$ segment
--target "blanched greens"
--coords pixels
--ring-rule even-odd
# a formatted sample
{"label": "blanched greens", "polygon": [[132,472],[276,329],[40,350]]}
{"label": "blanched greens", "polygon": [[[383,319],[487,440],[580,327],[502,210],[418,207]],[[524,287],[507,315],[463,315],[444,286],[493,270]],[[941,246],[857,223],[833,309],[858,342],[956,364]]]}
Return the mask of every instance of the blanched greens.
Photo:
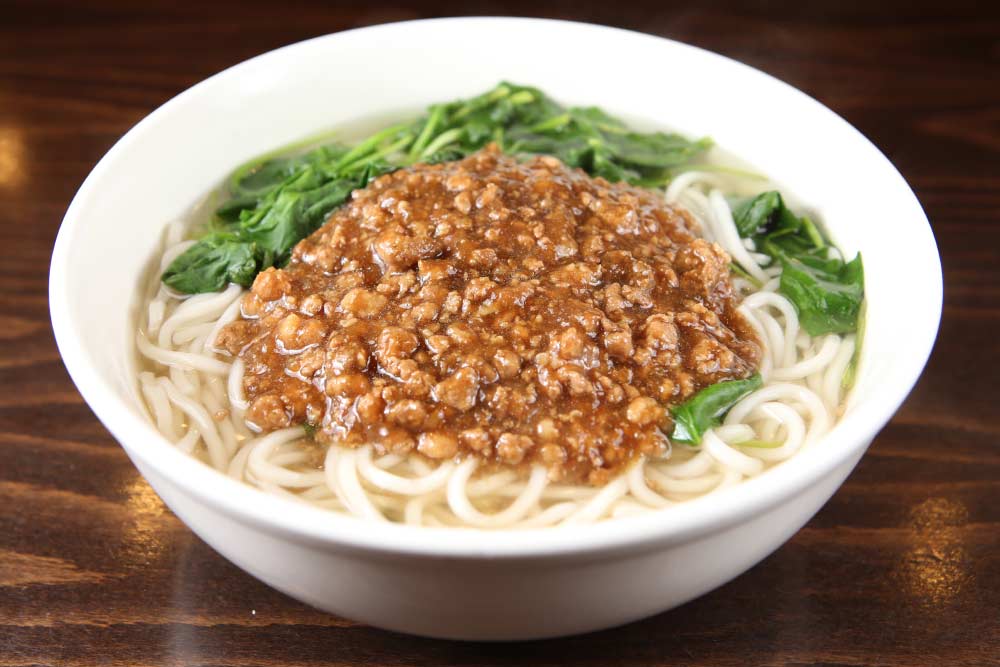
{"label": "blanched greens", "polygon": [[695,445],[700,443],[705,432],[719,424],[722,417],[740,400],[763,385],[760,374],[755,374],[743,380],[724,381],[704,388],[682,403],[669,408],[674,421],[674,428],[670,436],[671,441]]}
{"label": "blanched greens", "polygon": [[[766,254],[783,266],[778,290],[795,305],[802,327],[812,336],[828,333],[845,333],[858,331],[864,293],[862,260],[859,253],[851,262],[844,262],[839,252],[831,246],[819,229],[808,217],[795,215],[785,204],[779,192],[769,191],[748,198],[731,201],[734,222],[740,236],[752,239],[757,250]],[[756,374],[746,379],[723,382],[704,388],[686,401],[670,409],[674,422],[671,440],[697,446],[706,431],[718,425],[721,419],[738,401],[762,386],[761,376]],[[733,263],[732,270],[750,280],[754,279]],[[744,446],[775,446],[771,443],[752,441]]]}
{"label": "blanched greens", "polygon": [[564,109],[536,88],[504,83],[474,98],[431,106],[423,117],[379,131],[352,147],[332,144],[292,157],[256,161],[236,171],[229,184],[229,197],[217,210],[207,235],[175,259],[162,276],[165,284],[183,293],[215,292],[231,281],[249,287],[257,273],[272,265],[284,265],[297,242],[317,229],[334,209],[344,203],[354,189],[364,187],[377,176],[417,162],[433,163],[460,159],[495,141],[504,152],[516,155],[549,154],[592,175],[647,186],[665,185],[672,173],[710,145],[707,139],[692,142],[676,134],[632,132],[619,120],[594,107]]}
{"label": "blanched greens", "polygon": [[845,262],[808,217],[795,215],[786,205],[778,191],[770,191],[732,203],[734,221],[741,237],[753,239],[757,249],[783,265],[779,289],[796,307],[802,327],[812,336],[828,333],[847,333],[856,331],[864,292],[863,268],[860,253],[851,262]]}

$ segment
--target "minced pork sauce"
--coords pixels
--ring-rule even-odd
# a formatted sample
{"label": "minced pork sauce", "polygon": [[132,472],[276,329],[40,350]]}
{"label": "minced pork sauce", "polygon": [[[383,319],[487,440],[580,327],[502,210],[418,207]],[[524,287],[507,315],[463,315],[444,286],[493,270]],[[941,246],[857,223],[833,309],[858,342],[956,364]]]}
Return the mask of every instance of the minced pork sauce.
{"label": "minced pork sauce", "polygon": [[520,162],[491,146],[459,162],[418,165],[379,177],[333,214],[323,227],[297,245],[286,268],[262,271],[243,300],[241,317],[223,328],[217,345],[245,361],[246,420],[254,430],[268,431],[302,423],[313,424],[318,443],[371,444],[379,451],[419,454],[435,460],[474,455],[495,467],[545,464],[551,479],[602,484],[637,455],[662,452],[672,425],[668,408],[710,384],[750,376],[756,369],[761,350],[748,324],[735,310],[738,302],[729,278],[729,256],[718,246],[697,237],[697,224],[682,210],[667,205],[657,193],[590,177],[548,156]]}

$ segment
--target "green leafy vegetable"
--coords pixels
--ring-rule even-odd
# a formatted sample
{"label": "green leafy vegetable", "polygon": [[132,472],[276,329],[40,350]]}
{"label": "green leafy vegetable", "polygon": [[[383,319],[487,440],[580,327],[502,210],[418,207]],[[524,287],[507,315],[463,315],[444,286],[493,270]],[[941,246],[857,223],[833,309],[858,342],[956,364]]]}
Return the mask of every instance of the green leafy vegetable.
{"label": "green leafy vegetable", "polygon": [[569,109],[529,127],[514,127],[506,134],[509,152],[554,155],[569,166],[580,168],[595,176],[601,176],[612,182],[624,181],[635,184],[664,185],[672,174],[671,169],[682,166],[711,145],[709,138],[693,142],[679,135],[657,132],[644,134],[629,131],[623,123],[594,107]]}
{"label": "green leafy vegetable", "polygon": [[731,262],[729,266],[731,272],[739,276],[750,283],[759,290],[763,286],[762,282],[747,272],[740,266],[734,262]]}
{"label": "green leafy vegetable", "polygon": [[865,331],[865,324],[867,308],[867,302],[863,302],[858,320],[858,326],[854,352],[842,378],[841,385],[842,391],[846,391],[853,387],[856,379],[858,366],[863,348]]}
{"label": "green leafy vegetable", "polygon": [[194,293],[216,291],[225,287],[227,283],[232,282],[248,287],[262,267],[261,263],[269,263],[269,255],[265,252],[261,252],[254,243],[241,240],[230,234],[210,234],[178,256],[167,269],[163,275],[163,282],[175,290],[186,293]]}
{"label": "green leafy vegetable", "polygon": [[674,421],[674,428],[670,437],[672,441],[695,445],[700,443],[705,432],[720,423],[721,418],[741,399],[762,386],[762,379],[759,374],[755,374],[746,379],[721,382],[703,389],[681,404],[671,407],[670,411]]}
{"label": "green leafy vegetable", "polygon": [[795,305],[803,329],[813,336],[829,333],[849,333],[857,330],[859,314],[864,295],[862,262],[860,254],[846,264],[836,250],[832,248],[815,224],[806,216],[798,216],[789,209],[777,191],[768,191],[746,199],[731,202],[734,222],[741,237],[754,239],[756,249],[782,264],[782,274],[778,290]]}
{"label": "green leafy vegetable", "polygon": [[811,335],[815,336],[826,333],[850,333],[857,329],[858,315],[863,297],[863,269],[860,253],[849,263],[841,263],[832,270],[809,264],[807,256],[801,259],[781,254],[779,258],[783,266],[779,289],[796,307],[802,327]]}
{"label": "green leafy vegetable", "polygon": [[732,207],[734,221],[741,237],[750,237],[770,227],[772,220],[777,212],[784,207],[781,195],[775,191],[768,191],[754,197],[745,199]]}
{"label": "green leafy vegetable", "polygon": [[767,441],[755,439],[734,443],[740,447],[748,447],[762,449],[775,449],[784,445],[784,441]]}
{"label": "green leafy vegetable", "polygon": [[176,259],[163,274],[164,283],[181,292],[192,293],[219,290],[229,281],[249,286],[257,272],[288,261],[293,245],[317,229],[335,208],[343,204],[354,189],[361,188],[380,175],[417,162],[435,163],[460,159],[494,142],[505,152],[518,155],[552,154],[567,164],[613,182],[624,181],[638,185],[659,186],[711,144],[707,139],[692,142],[676,134],[632,132],[623,122],[594,107],[563,108],[536,88],[503,83],[488,92],[465,100],[432,105],[423,117],[380,130],[352,147],[331,143],[298,155],[260,159],[238,168],[229,181],[229,197],[216,211],[211,229],[198,243]]}

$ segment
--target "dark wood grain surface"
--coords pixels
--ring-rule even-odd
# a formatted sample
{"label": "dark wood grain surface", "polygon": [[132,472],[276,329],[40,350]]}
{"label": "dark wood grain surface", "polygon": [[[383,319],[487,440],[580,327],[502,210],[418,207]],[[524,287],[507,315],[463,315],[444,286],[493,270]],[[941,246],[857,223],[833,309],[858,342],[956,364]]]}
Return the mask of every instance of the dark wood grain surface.
{"label": "dark wood grain surface", "polygon": [[[708,2],[689,7],[668,2],[368,2],[344,6],[294,1],[180,6],[170,2],[44,3],[0,1],[0,666],[55,665],[881,665],[1000,665],[1000,311],[1000,12],[998,3]],[[46,296],[48,260],[60,219],[77,187],[101,155],[134,123],[185,87],[247,57],[301,39],[370,23],[463,13],[544,15],[612,24],[676,38],[732,56],[799,86],[844,116],[884,150],[913,185],[932,222],[945,264],[945,305],[940,337],[926,372],[910,398],[831,502],[783,548],[734,582],[684,607],[619,629],[558,641],[497,645],[451,643],[399,636],[314,611],[260,584],[213,553],[164,507],[80,398],[62,366],[49,325]]]}

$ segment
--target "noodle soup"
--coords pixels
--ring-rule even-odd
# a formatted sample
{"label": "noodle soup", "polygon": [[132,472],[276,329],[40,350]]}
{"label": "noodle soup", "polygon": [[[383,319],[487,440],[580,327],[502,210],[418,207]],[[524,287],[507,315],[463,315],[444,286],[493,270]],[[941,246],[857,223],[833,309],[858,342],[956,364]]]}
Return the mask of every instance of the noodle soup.
{"label": "noodle soup", "polygon": [[194,219],[170,225],[136,341],[147,366],[139,380],[151,417],[171,442],[224,473],[271,493],[369,519],[435,526],[529,528],[582,523],[662,509],[757,476],[817,440],[836,421],[851,381],[864,294],[860,258],[847,262],[809,218],[792,211],[767,179],[719,160],[709,143],[657,132],[637,133],[595,108],[562,108],[534,89],[504,84],[474,99],[432,106],[425,116],[378,131],[352,146],[331,145],[256,162],[237,171],[206,235]]}

